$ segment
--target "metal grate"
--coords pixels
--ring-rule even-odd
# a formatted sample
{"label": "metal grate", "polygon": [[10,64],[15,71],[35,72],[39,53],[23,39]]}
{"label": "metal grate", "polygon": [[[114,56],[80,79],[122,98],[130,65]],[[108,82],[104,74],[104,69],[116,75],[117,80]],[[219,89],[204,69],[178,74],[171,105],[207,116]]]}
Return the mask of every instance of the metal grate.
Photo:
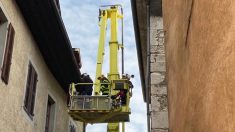
{"label": "metal grate", "polygon": [[78,95],[80,96],[71,96],[71,103],[70,110],[110,110],[111,108],[111,102],[112,104],[110,97],[106,96],[89,96],[83,95],[85,96]]}

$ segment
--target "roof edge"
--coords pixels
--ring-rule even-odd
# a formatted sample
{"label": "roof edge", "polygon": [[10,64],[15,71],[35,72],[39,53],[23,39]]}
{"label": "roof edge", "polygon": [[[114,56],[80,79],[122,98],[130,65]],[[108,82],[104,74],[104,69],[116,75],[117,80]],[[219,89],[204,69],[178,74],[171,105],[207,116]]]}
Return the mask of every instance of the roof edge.
{"label": "roof edge", "polygon": [[135,34],[136,43],[137,53],[139,66],[140,76],[142,89],[144,102],[146,102],[146,85],[144,71],[143,62],[141,48],[142,50],[140,38],[139,24],[137,16],[136,2],[135,0],[131,0],[132,13],[134,26]]}

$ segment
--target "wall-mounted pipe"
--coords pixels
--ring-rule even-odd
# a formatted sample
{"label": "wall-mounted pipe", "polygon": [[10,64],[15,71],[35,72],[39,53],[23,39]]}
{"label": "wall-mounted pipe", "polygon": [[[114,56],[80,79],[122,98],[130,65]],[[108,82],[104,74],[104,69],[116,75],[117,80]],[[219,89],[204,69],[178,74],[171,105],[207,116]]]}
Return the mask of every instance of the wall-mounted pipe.
{"label": "wall-mounted pipe", "polygon": [[147,12],[146,10],[147,16],[146,14],[147,18],[147,67],[146,82],[146,97],[147,113],[147,124],[148,132],[152,131],[151,130],[151,120],[150,105],[150,85],[151,81],[150,83],[151,78],[150,73],[151,75],[150,70],[150,54],[151,56],[150,51],[150,1],[148,0],[147,3]]}

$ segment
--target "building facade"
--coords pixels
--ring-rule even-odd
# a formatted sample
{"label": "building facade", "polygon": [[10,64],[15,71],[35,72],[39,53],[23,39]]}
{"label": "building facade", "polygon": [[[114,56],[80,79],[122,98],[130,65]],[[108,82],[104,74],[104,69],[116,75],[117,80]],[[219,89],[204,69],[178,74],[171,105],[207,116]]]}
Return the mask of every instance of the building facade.
{"label": "building facade", "polygon": [[155,132],[168,132],[168,112],[167,89],[166,71],[165,52],[165,41],[164,37],[165,33],[163,29],[163,24],[161,0],[148,0],[150,1],[142,0],[132,0],[132,6],[134,22],[136,40],[137,46],[138,56],[140,71],[142,86],[144,99],[147,105],[148,127],[148,131]]}
{"label": "building facade", "polygon": [[235,78],[235,72],[234,68],[235,64],[235,36],[234,38],[235,32],[235,1],[231,0],[220,1],[212,0],[208,1],[200,0],[177,0],[173,1],[169,0],[163,0],[163,9],[164,29],[166,32],[166,54],[168,79],[169,111],[169,121],[170,131],[175,132],[231,132],[235,131],[235,118],[233,115],[235,112],[235,100],[234,96]]}
{"label": "building facade", "polygon": [[[61,17],[59,20],[59,10],[57,13],[48,5],[56,7],[56,4],[52,2],[47,4],[45,0],[36,1],[7,0],[0,0],[0,63],[1,67],[0,96],[0,131],[3,132],[77,132],[83,131],[83,124],[72,120],[67,113],[67,87],[70,81],[79,80],[80,74],[76,59],[73,55],[72,49],[67,36],[65,29],[53,23],[61,23]],[[60,30],[60,32],[53,33],[54,30]],[[59,52],[62,57],[58,56]],[[59,41],[57,37],[61,38]]]}
{"label": "building facade", "polygon": [[[159,1],[161,0],[151,1],[133,0],[133,11],[140,67],[143,77],[142,80],[144,91],[149,94],[144,95],[146,102],[151,104],[149,109],[150,123],[151,129],[148,131],[165,132],[165,131],[176,132],[234,132],[235,128],[234,124],[235,120],[234,115],[234,96],[235,79],[234,75],[235,55],[234,48],[235,40],[234,36],[235,26],[234,18],[235,2],[231,0],[219,1],[213,0],[209,1],[199,0],[177,0],[173,1],[169,0]],[[159,25],[163,26],[164,42],[159,41]],[[158,110],[168,111],[168,118]],[[169,103],[160,103],[165,102],[164,97],[167,97]],[[150,61],[143,61],[143,59],[147,60],[150,55]],[[150,72],[148,72],[148,64],[150,67]],[[152,87],[149,87],[148,79]],[[168,106],[168,109],[160,105]],[[158,14],[162,12],[162,17]],[[151,96],[151,99],[146,98]],[[154,112],[156,110],[159,112]]]}

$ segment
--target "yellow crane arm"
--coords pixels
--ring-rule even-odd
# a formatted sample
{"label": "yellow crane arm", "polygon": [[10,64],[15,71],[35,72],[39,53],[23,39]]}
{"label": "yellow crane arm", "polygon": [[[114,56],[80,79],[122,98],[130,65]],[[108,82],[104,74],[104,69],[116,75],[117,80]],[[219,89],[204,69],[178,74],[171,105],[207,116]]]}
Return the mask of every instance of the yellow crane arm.
{"label": "yellow crane arm", "polygon": [[[107,24],[107,20],[110,19],[110,24],[111,28],[110,31],[111,33],[109,45],[110,49],[110,68],[108,76],[108,78],[110,81],[120,79],[119,73],[118,70],[118,52],[119,48],[118,39],[118,19],[123,19],[123,14],[120,14],[118,10],[118,6],[113,6],[109,9],[104,10],[100,10],[100,16],[99,14],[100,22],[100,34],[98,50],[97,59],[96,75],[96,79],[95,84],[96,82],[95,89],[95,95],[100,95],[100,82],[98,79],[98,77],[100,77],[102,73],[102,67],[104,55],[105,45],[105,41]],[[107,132],[119,132],[119,124],[118,122],[116,123],[108,123],[107,130]],[[111,90],[111,95],[113,95],[117,94],[117,91]],[[123,130],[121,131],[124,131],[124,122],[123,125]]]}
{"label": "yellow crane arm", "polygon": [[[120,78],[118,66],[118,49],[123,48],[123,44],[118,44],[118,20],[123,20],[123,14],[121,8],[121,14],[119,9],[120,5],[112,5],[107,8],[100,11],[99,20],[100,32],[98,50],[97,57],[96,76],[94,86],[95,84],[94,92],[93,96],[89,96],[79,95],[74,94],[76,90],[75,85],[91,85],[88,83],[81,83],[75,84],[73,83],[69,86],[71,87],[70,102],[71,104],[69,108],[69,113],[73,119],[82,121],[88,123],[108,123],[107,128],[107,132],[117,132],[121,131],[124,132],[125,126],[124,122],[129,121],[130,110],[129,106],[130,98],[130,89],[128,79],[123,76]],[[102,90],[102,97],[101,95],[101,91],[104,87],[104,83],[108,83],[99,80],[102,75],[102,69],[105,51],[106,29],[108,20],[110,20],[110,39],[109,44],[110,54],[109,59],[110,67],[108,75],[106,79],[109,83],[108,84],[109,85],[106,90]],[[122,121],[122,130],[119,128]],[[104,91],[110,91],[107,95]],[[83,103],[77,103],[79,99]]]}
{"label": "yellow crane arm", "polygon": [[[118,39],[118,19],[123,19],[123,14],[120,14],[118,10],[118,6],[114,6],[107,10],[108,12],[108,16],[110,19],[111,33],[109,45],[110,51],[110,67],[109,65],[110,69],[108,76],[109,80],[115,80],[120,79],[119,73],[118,70],[118,52],[119,48]],[[119,132],[119,124],[118,122],[116,123],[108,123],[107,130],[107,132]],[[113,90],[111,90],[111,95],[113,95],[117,94],[117,91]],[[124,127],[123,130],[122,131],[124,132]],[[124,122],[123,125],[124,126]]]}
{"label": "yellow crane arm", "polygon": [[103,60],[105,52],[104,53],[105,47],[105,43],[106,31],[108,15],[106,10],[102,10],[101,12],[100,10],[100,24],[99,22],[100,28],[100,33],[99,44],[97,56],[97,63],[96,72],[95,85],[96,83],[94,91],[96,93],[93,95],[99,95],[100,93],[100,85],[97,85],[100,83],[98,79],[97,78],[101,76],[102,72],[102,68]]}

